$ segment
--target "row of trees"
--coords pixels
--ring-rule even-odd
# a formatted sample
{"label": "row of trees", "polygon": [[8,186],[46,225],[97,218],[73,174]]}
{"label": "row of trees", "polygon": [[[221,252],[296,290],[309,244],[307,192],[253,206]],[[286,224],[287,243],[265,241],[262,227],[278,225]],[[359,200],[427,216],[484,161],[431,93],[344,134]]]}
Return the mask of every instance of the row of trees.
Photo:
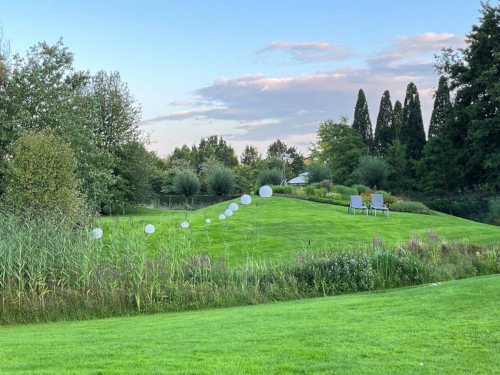
{"label": "row of trees", "polygon": [[318,142],[312,146],[313,156],[330,166],[334,178],[337,182],[349,184],[361,179],[363,174],[357,166],[364,165],[379,171],[378,178],[361,182],[377,186],[388,176],[387,187],[395,191],[420,191],[433,196],[446,196],[451,206],[451,196],[458,193],[462,194],[467,191],[481,191],[496,194],[500,189],[500,28],[500,8],[483,3],[481,24],[473,27],[467,38],[467,48],[456,51],[446,48],[437,60],[436,69],[441,75],[435,97],[427,139],[424,131],[418,91],[414,83],[409,83],[403,105],[398,101],[392,106],[389,90],[382,95],[374,133],[363,89],[359,91],[352,126],[348,125],[344,118],[337,122],[328,120],[320,124],[318,132]]}

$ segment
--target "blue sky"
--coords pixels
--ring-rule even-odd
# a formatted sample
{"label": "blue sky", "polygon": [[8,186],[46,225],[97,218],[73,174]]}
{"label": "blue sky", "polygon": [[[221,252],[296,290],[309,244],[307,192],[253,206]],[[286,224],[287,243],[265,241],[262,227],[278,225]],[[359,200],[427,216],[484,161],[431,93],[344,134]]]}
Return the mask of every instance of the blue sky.
{"label": "blue sky", "polygon": [[382,92],[388,88],[393,103],[404,100],[406,87],[412,80],[419,89],[425,126],[427,127],[432,108],[432,93],[439,79],[433,70],[434,56],[443,47],[464,47],[464,35],[478,22],[480,0],[438,0],[276,1],[119,1],[115,0],[59,1],[3,1],[0,7],[0,24],[13,52],[23,55],[29,47],[41,41],[54,44],[62,37],[65,44],[75,55],[75,67],[80,70],[100,71],[118,71],[143,109],[141,128],[152,136],[151,149],[162,155],[168,154],[177,146],[197,144],[201,138],[214,134],[223,136],[240,155],[246,144],[256,145],[263,154],[270,143],[279,138],[307,154],[308,145],[314,141],[319,121],[347,116],[352,121],[358,91],[361,87],[367,96],[371,120],[374,128]]}

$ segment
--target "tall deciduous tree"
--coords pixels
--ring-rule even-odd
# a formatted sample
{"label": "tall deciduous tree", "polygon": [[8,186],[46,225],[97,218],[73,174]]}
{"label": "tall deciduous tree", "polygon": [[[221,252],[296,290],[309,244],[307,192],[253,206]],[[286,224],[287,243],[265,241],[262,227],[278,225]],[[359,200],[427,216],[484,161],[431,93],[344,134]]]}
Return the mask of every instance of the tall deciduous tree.
{"label": "tall deciduous tree", "polygon": [[141,116],[141,109],[131,94],[126,84],[121,81],[120,73],[116,72],[108,73],[100,70],[96,75],[92,77],[90,90],[93,101],[93,131],[96,137],[98,147],[114,154],[124,145],[131,142],[136,142],[138,138],[138,126]]}
{"label": "tall deciduous tree", "polygon": [[374,140],[373,145],[373,153],[380,157],[384,157],[388,146],[394,139],[392,121],[393,123],[393,112],[391,100],[389,91],[387,89],[383,94],[381,99],[379,111],[376,124]]}
{"label": "tall deciduous tree", "polygon": [[468,47],[457,52],[446,50],[438,62],[438,69],[449,77],[450,89],[455,90],[454,111],[445,130],[445,136],[462,152],[461,161],[465,167],[466,185],[471,186],[487,183],[498,192],[500,188],[500,121],[500,6],[492,6],[487,2],[482,4],[480,24],[473,26],[466,39]]}
{"label": "tall deciduous tree", "polygon": [[332,177],[335,183],[350,184],[354,182],[351,175],[355,168],[360,157],[367,154],[367,148],[358,132],[346,123],[346,119],[344,118],[337,122],[331,120],[327,120],[319,124],[317,136],[318,140],[312,151],[312,155],[322,162],[326,162],[329,166],[332,173]]}
{"label": "tall deciduous tree", "polygon": [[371,150],[372,147],[373,137],[372,125],[370,119],[367,101],[363,90],[359,89],[357,101],[355,106],[354,117],[352,128],[356,130],[360,134],[365,145]]}
{"label": "tall deciduous tree", "polygon": [[248,166],[250,166],[255,167],[257,163],[261,158],[261,156],[256,147],[247,144],[241,156],[241,164]]}
{"label": "tall deciduous tree", "polygon": [[402,104],[398,99],[395,103],[393,113],[392,127],[393,139],[399,139],[400,135],[400,131],[403,120],[403,106]]}
{"label": "tall deciduous tree", "polygon": [[426,140],[422,117],[421,108],[418,91],[416,86],[412,81],[407,87],[403,111],[403,121],[401,125],[400,134],[399,138],[402,144],[406,146],[406,154],[408,159],[419,160],[421,155],[422,150],[425,145]]}
{"label": "tall deciduous tree", "polygon": [[302,154],[298,152],[295,146],[288,146],[282,141],[278,139],[270,145],[267,150],[267,168],[271,169],[276,168],[281,169],[281,163],[279,160],[280,155],[283,153],[289,154],[292,160],[285,170],[287,179],[293,178],[304,171],[305,165],[304,158]]}
{"label": "tall deciduous tree", "polygon": [[450,94],[446,78],[442,75],[439,80],[438,87],[435,96],[434,104],[429,127],[428,136],[429,139],[433,137],[442,135],[442,132],[446,121],[450,114],[451,107]]}

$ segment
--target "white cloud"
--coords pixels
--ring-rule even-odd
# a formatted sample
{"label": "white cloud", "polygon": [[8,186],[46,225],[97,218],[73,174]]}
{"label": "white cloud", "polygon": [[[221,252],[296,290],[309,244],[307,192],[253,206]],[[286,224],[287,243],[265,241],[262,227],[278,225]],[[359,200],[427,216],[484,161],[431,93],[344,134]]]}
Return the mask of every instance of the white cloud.
{"label": "white cloud", "polygon": [[260,54],[272,52],[283,52],[291,54],[293,62],[306,63],[330,61],[342,61],[360,55],[358,53],[346,45],[324,41],[320,42],[300,42],[276,41],[260,49],[257,53]]}
{"label": "white cloud", "polygon": [[[437,85],[438,77],[434,74],[432,54],[447,46],[460,47],[464,45],[464,37],[450,34],[425,33],[417,36],[396,38],[393,45],[366,60],[366,66],[352,66],[287,77],[276,77],[266,74],[243,75],[239,77],[217,79],[211,84],[196,90],[191,98],[175,102],[191,109],[172,112],[144,121],[148,124],[166,124],[173,120],[184,130],[187,126],[204,127],[204,133],[197,131],[198,138],[217,133],[237,145],[270,143],[279,138],[286,141],[304,151],[315,138],[318,122],[345,115],[352,120],[358,90],[362,87],[367,97],[372,123],[374,127],[383,90],[389,90],[393,105],[397,99],[403,102],[408,82],[414,82],[419,90],[425,125],[429,122],[433,101],[432,94]],[[310,43],[275,42],[261,50],[287,49],[291,51],[328,50],[332,46],[326,42]],[[224,126],[218,124],[233,124]]]}

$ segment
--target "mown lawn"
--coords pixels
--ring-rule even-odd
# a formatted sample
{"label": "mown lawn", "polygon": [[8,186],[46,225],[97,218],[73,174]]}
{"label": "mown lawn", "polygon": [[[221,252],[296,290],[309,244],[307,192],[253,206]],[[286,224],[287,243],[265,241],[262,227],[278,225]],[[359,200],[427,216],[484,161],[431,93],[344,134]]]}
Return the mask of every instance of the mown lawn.
{"label": "mown lawn", "polygon": [[367,293],[246,307],[79,322],[0,327],[0,374],[164,374],[169,373],[192,374],[267,374],[274,373],[405,374],[491,374],[500,373],[500,275],[491,276],[389,291],[381,293]]}
{"label": "mown lawn", "polygon": [[[364,249],[372,243],[374,237],[380,238],[389,248],[408,241],[415,235],[425,239],[426,230],[435,232],[448,241],[465,241],[477,244],[496,244],[500,242],[500,227],[478,223],[437,212],[433,215],[425,215],[391,212],[389,219],[384,216],[349,215],[345,207],[336,206],[288,198],[276,197],[265,199],[254,197],[250,206],[244,206],[237,200],[222,203],[192,212],[157,210],[145,210],[137,214],[120,217],[120,226],[129,232],[140,233],[148,222],[155,225],[156,231],[147,241],[153,247],[162,248],[167,241],[174,241],[181,236],[189,245],[189,251],[196,254],[206,253],[215,257],[222,257],[231,264],[244,264],[249,259],[255,262],[281,260],[289,258],[291,254],[306,250],[321,250],[351,247]],[[230,202],[239,203],[239,210],[225,220],[218,220],[219,214],[224,212]],[[117,228],[112,226],[113,218],[100,218],[105,232],[105,239]],[[180,225],[185,219],[191,224],[189,229],[182,229]],[[207,218],[212,219],[210,224],[204,223]]]}

